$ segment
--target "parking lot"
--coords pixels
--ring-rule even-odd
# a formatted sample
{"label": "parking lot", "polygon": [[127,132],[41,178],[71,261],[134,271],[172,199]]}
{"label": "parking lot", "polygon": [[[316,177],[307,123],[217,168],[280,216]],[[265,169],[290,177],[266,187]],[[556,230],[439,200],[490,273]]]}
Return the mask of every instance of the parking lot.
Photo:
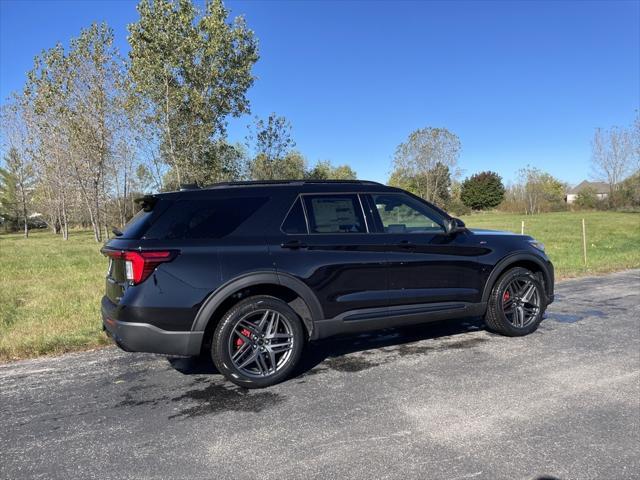
{"label": "parking lot", "polygon": [[640,269],[606,276],[559,282],[555,301],[537,332],[525,338],[507,338],[484,332],[481,320],[472,319],[328,340],[309,346],[299,376],[266,390],[244,391],[224,381],[209,362],[121,352],[114,348],[0,365],[0,478],[308,478],[327,478],[568,479],[640,479]]}

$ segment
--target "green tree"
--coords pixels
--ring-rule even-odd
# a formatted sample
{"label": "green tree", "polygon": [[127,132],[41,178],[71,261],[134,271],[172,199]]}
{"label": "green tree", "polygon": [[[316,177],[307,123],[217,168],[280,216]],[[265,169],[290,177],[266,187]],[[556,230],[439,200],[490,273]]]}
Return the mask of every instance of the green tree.
{"label": "green tree", "polygon": [[346,165],[333,166],[331,162],[327,160],[317,162],[315,166],[306,173],[307,178],[315,180],[355,180],[357,177],[356,173],[350,166]]}
{"label": "green tree", "polygon": [[35,196],[54,233],[61,233],[63,239],[68,240],[70,217],[76,195],[71,164],[73,152],[70,137],[72,112],[70,108],[70,100],[72,93],[69,62],[62,45],[58,43],[55,47],[45,50],[34,59],[34,66],[27,74],[27,80],[17,104],[30,133],[31,141],[30,149],[38,175],[38,183]]}
{"label": "green tree", "polygon": [[291,151],[281,158],[273,160],[269,160],[267,156],[262,153],[257,155],[250,164],[250,177],[255,180],[282,180],[301,179],[305,177],[306,173],[306,160],[298,151]]}
{"label": "green tree", "polygon": [[[256,180],[267,180],[293,178],[302,178],[302,176],[293,177],[289,175],[299,174],[303,175],[304,169],[304,160],[299,153],[291,154],[295,144],[291,132],[292,128],[290,122],[284,117],[271,113],[266,120],[256,117],[252,128],[247,138],[247,144],[254,151],[254,156],[250,166],[251,177]],[[301,160],[303,169],[299,170]]]}
{"label": "green tree", "polygon": [[69,88],[67,125],[71,152],[69,159],[72,174],[84,203],[94,231],[94,239],[98,242],[102,242],[102,226],[109,235],[110,228],[104,206],[108,193],[109,183],[112,179],[107,177],[114,161],[115,148],[122,120],[125,96],[124,85],[125,73],[122,59],[114,44],[115,40],[113,30],[106,25],[93,23],[90,27],[83,29],[78,37],[72,40],[67,56],[68,67],[66,80]]}
{"label": "green tree", "polygon": [[357,175],[356,171],[352,169],[349,165],[339,165],[335,167],[334,166],[331,176],[332,179],[341,180],[357,180]]}
{"label": "green tree", "polygon": [[518,176],[520,180],[520,191],[524,202],[526,214],[533,214],[545,211],[560,210],[566,208],[564,197],[567,186],[563,183],[548,173],[534,167],[528,166],[518,171]]}
{"label": "green tree", "polygon": [[245,94],[254,81],[252,67],[258,59],[257,41],[242,17],[236,17],[232,23],[227,23],[228,13],[221,0],[208,0],[201,16],[190,0],[143,0],[138,5],[139,21],[129,26],[129,35],[131,66],[130,71],[141,108],[147,112],[148,121],[156,126],[160,140],[160,156],[173,171],[178,183],[206,183],[207,172],[219,159],[215,142],[225,137],[227,116],[241,116],[249,111],[249,102]]}
{"label": "green tree", "polygon": [[478,210],[482,210],[496,207],[502,202],[505,192],[501,177],[497,173],[489,171],[485,171],[473,175],[462,183],[460,197],[462,201],[467,207]]}
{"label": "green tree", "polygon": [[0,222],[6,231],[13,231],[19,228],[19,220],[20,216],[18,196],[17,180],[15,176],[5,169],[0,167]]}
{"label": "green tree", "polygon": [[592,209],[596,207],[598,203],[598,199],[596,190],[591,187],[584,188],[578,193],[574,202],[574,205],[580,208]]}
{"label": "green tree", "polygon": [[414,176],[407,175],[403,170],[397,169],[393,172],[388,182],[389,185],[401,188],[411,192],[422,197],[422,188],[426,185],[431,184],[430,201],[441,207],[448,205],[451,200],[451,188],[452,184],[451,175],[449,167],[439,162],[437,162],[434,166],[423,174],[419,174]]}
{"label": "green tree", "polygon": [[392,175],[388,183],[405,188],[429,201],[443,206],[448,198],[452,174],[454,175],[461,148],[460,140],[456,135],[444,128],[436,128],[429,127],[413,131],[406,141],[398,146],[394,158]]}
{"label": "green tree", "polygon": [[0,215],[12,222],[17,229],[20,224],[22,226],[25,238],[28,238],[29,228],[29,216],[34,179],[34,172],[32,164],[20,154],[16,147],[11,147],[4,159],[5,168],[0,168]]}
{"label": "green tree", "polygon": [[613,193],[619,197],[615,200],[617,205],[627,207],[636,207],[640,206],[640,170],[639,170],[621,182],[618,191]]}
{"label": "green tree", "polygon": [[81,202],[84,219],[88,216],[97,242],[102,241],[102,228],[109,232],[105,204],[114,184],[119,190],[117,158],[124,165],[129,166],[135,156],[125,142],[129,128],[123,120],[127,117],[125,105],[126,93],[126,75],[124,63],[115,46],[113,31],[105,24],[92,24],[71,41],[67,52],[60,44],[36,57],[21,99],[32,139],[30,151],[34,157],[42,187],[40,198],[46,206],[45,211],[52,225],[61,224],[64,239],[68,233],[68,214],[73,210],[70,204],[76,199]]}

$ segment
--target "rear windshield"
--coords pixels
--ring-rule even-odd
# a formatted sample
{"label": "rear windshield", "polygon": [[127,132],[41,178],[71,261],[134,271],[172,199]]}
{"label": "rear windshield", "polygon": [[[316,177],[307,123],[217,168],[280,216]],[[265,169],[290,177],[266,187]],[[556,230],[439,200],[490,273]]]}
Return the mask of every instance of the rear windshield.
{"label": "rear windshield", "polygon": [[138,239],[144,232],[148,225],[153,212],[141,209],[129,220],[121,230],[123,234],[117,238],[125,239]]}
{"label": "rear windshield", "polygon": [[149,228],[143,238],[150,239],[209,239],[222,238],[234,232],[237,228],[257,211],[269,199],[265,197],[239,197],[237,198],[181,200],[174,202]]}

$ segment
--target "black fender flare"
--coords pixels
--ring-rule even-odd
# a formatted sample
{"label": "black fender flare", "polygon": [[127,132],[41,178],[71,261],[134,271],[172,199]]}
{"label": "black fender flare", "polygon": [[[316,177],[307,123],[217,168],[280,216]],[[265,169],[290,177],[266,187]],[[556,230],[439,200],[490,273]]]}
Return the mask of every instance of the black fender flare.
{"label": "black fender flare", "polygon": [[308,314],[300,315],[310,335],[312,334],[315,321],[323,318],[323,312],[319,301],[311,289],[301,281],[290,275],[271,271],[265,272],[254,272],[234,278],[217,289],[206,298],[200,307],[195,317],[191,331],[204,331],[213,314],[223,302],[235,293],[251,286],[269,284],[287,287],[298,295],[305,304]]}
{"label": "black fender flare", "polygon": [[543,273],[547,296],[553,295],[553,276],[550,271],[544,260],[533,254],[526,252],[516,252],[500,260],[494,267],[485,283],[482,296],[482,302],[488,302],[489,296],[493,287],[499,276],[514,264],[523,261],[528,261],[537,264]]}

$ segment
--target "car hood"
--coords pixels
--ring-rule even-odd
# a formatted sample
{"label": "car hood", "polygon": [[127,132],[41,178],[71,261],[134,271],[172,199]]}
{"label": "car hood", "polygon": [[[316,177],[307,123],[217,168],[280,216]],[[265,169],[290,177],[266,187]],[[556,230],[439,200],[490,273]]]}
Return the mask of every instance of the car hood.
{"label": "car hood", "polygon": [[469,230],[475,234],[481,235],[502,236],[517,236],[526,237],[529,235],[523,235],[516,233],[508,231],[492,230],[486,229],[470,228]]}

